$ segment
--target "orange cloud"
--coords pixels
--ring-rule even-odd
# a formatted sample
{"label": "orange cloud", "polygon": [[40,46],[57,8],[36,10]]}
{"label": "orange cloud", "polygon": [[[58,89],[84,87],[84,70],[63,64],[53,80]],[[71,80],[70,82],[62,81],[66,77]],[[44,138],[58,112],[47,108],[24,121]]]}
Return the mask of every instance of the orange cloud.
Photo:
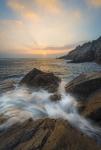
{"label": "orange cloud", "polygon": [[26,5],[28,4],[27,3],[16,0],[9,0],[7,4],[8,4],[9,7],[17,13],[24,19],[26,19],[32,21],[39,20],[40,16],[37,14],[39,13],[36,13],[32,8],[31,10],[31,6],[30,6],[32,3],[32,1],[30,5]]}
{"label": "orange cloud", "polygon": [[21,11],[26,7],[21,3],[18,2],[20,1],[15,0],[9,0],[7,4],[8,4],[8,6],[14,10]]}
{"label": "orange cloud", "polygon": [[52,13],[59,13],[61,9],[60,5],[58,0],[36,0],[36,3],[40,6],[45,10]]}
{"label": "orange cloud", "polygon": [[[53,13],[55,14],[60,12],[60,8],[59,1],[57,0],[32,0],[28,1],[16,0],[8,0],[7,3],[8,6],[16,13],[22,17],[22,19],[26,20],[24,19],[26,19],[32,22],[35,21],[39,20],[43,17],[39,17],[41,16],[40,11],[41,8],[43,12],[44,10],[48,12]],[[37,12],[35,8],[40,8],[39,9],[39,10],[37,9]]]}
{"label": "orange cloud", "polygon": [[90,3],[89,4],[95,7],[101,7],[101,0],[86,0]]}

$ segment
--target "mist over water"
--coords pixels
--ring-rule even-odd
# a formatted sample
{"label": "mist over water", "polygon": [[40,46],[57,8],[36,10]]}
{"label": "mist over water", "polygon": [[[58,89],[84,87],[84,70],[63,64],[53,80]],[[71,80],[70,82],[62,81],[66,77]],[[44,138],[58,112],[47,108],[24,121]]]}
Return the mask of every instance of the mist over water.
{"label": "mist over water", "polygon": [[79,115],[77,108],[78,103],[75,98],[74,98],[70,95],[65,93],[64,86],[65,82],[61,82],[60,86],[58,91],[62,96],[61,100],[56,102],[51,101],[50,98],[49,98],[52,93],[48,93],[48,92],[43,90],[37,91],[29,91],[31,90],[25,87],[16,87],[16,89],[12,91],[7,92],[1,95],[0,102],[0,114],[6,115],[4,116],[7,117],[7,121],[0,125],[0,130],[10,127],[11,125],[16,123],[19,122],[21,123],[29,118],[33,118],[34,120],[47,117],[52,118],[62,118],[68,121],[71,125],[89,136],[94,138],[97,142],[101,143],[101,129],[97,127],[96,127],[88,120]]}

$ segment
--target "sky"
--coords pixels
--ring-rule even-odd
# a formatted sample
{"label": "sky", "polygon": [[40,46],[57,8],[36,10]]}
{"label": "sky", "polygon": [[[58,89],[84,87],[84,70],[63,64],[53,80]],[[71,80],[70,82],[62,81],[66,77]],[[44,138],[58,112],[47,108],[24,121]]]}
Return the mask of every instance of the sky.
{"label": "sky", "polygon": [[66,54],[71,50],[77,45],[90,40],[93,40],[101,36],[101,0],[0,0],[0,58],[6,57],[4,58],[13,57],[30,57],[34,58],[41,57],[57,57]]}

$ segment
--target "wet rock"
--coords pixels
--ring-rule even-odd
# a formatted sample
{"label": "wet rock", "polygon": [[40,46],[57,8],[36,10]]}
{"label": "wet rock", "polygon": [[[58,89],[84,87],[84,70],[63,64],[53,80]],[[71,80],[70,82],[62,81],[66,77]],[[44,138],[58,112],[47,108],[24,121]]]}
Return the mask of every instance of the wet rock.
{"label": "wet rock", "polygon": [[97,91],[90,96],[87,101],[89,102],[87,103],[83,113],[84,116],[90,119],[96,123],[101,126],[101,90],[99,90]]}
{"label": "wet rock", "polygon": [[100,150],[100,148],[96,143],[94,140],[83,134],[79,131],[70,126],[67,121],[58,119],[51,119],[45,118],[47,119],[41,119],[34,121],[31,119],[25,121],[24,123],[20,124],[16,124],[11,127],[3,133],[0,133],[0,149],[3,150],[26,150],[68,150],[66,149],[73,150]]}
{"label": "wet rock", "polygon": [[95,72],[97,73],[93,73],[83,74],[79,76],[66,85],[65,90],[66,88],[66,92],[68,92],[77,97],[78,102],[78,106],[77,106],[80,113],[87,118],[88,118],[98,125],[100,125],[101,127],[101,72]]}
{"label": "wet rock", "polygon": [[55,102],[61,100],[61,94],[57,93],[53,93],[55,94],[50,95],[50,100]]}
{"label": "wet rock", "polygon": [[8,118],[4,117],[1,113],[0,116],[0,125],[4,123],[7,119]]}
{"label": "wet rock", "polygon": [[97,108],[92,112],[88,115],[88,117],[97,122],[100,122],[101,124],[101,107],[99,108]]}
{"label": "wet rock", "polygon": [[67,84],[65,87],[66,92],[70,93],[78,97],[78,100],[86,100],[88,96],[90,96],[92,93],[101,88],[101,72],[94,72],[96,73],[92,73],[82,74],[80,75],[76,78]]}
{"label": "wet rock", "polygon": [[85,110],[86,104],[86,102],[81,102],[79,101],[77,105],[78,112],[81,113]]}
{"label": "wet rock", "polygon": [[48,92],[53,92],[57,91],[60,81],[61,81],[59,77],[57,77],[52,73],[46,73],[35,68],[26,75],[25,76],[20,82],[20,85],[26,85],[30,87],[32,87],[36,89],[41,89],[39,88],[44,89],[50,91]]}

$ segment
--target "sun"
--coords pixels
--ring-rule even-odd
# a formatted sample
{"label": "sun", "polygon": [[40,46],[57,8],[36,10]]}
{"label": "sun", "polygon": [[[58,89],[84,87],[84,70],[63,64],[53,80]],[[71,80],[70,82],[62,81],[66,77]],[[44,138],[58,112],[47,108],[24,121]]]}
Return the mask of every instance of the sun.
{"label": "sun", "polygon": [[44,49],[42,53],[44,55],[42,56],[47,56],[47,53]]}

